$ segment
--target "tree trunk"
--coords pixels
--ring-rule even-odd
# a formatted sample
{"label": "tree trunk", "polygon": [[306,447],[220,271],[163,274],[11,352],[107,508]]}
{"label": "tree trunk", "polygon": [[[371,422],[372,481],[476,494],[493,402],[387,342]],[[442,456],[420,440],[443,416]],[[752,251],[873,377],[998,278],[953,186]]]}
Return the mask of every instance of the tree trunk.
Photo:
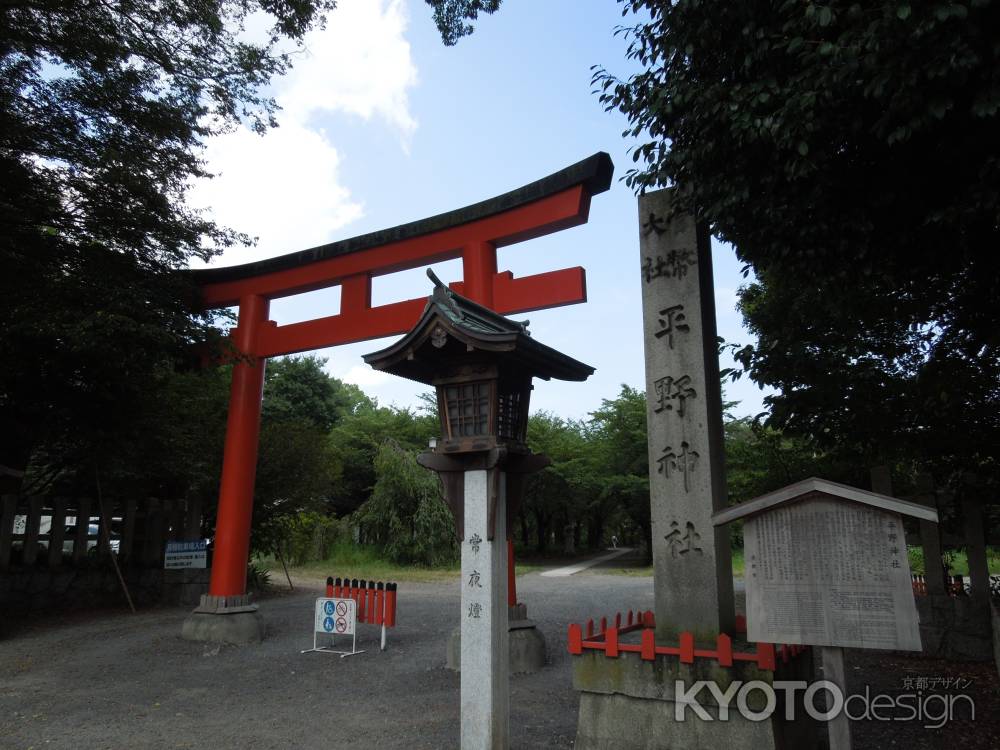
{"label": "tree trunk", "polygon": [[543,513],[535,511],[534,515],[536,524],[537,542],[536,550],[540,553],[544,552],[547,548],[548,542],[548,527],[547,520]]}
{"label": "tree trunk", "polygon": [[588,546],[592,549],[600,549],[602,540],[604,527],[604,518],[602,513],[598,511],[591,516],[588,532]]}
{"label": "tree trunk", "polygon": [[555,524],[553,529],[554,535],[555,548],[561,551],[564,547],[565,537],[565,528],[568,522],[567,516],[563,513],[559,513],[555,518]]}

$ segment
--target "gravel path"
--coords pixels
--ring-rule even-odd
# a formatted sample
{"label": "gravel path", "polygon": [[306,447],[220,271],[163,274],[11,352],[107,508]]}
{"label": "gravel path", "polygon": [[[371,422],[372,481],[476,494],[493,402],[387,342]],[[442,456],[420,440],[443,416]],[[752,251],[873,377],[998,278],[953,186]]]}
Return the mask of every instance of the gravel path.
{"label": "gravel path", "polygon": [[[189,609],[164,608],[131,615],[126,612],[78,614],[0,629],[0,711],[0,750],[51,750],[206,748],[213,750],[380,748],[433,749],[456,748],[459,740],[459,676],[444,667],[446,641],[460,618],[458,576],[453,582],[399,585],[398,626],[389,633],[387,652],[378,652],[378,628],[361,624],[359,646],[368,652],[343,660],[328,654],[299,654],[311,645],[313,602],[321,588],[272,595],[260,603],[269,631],[262,644],[245,647],[221,647],[183,641],[178,634]],[[512,677],[511,748],[572,748],[579,700],[572,687],[565,626],[632,608],[653,609],[652,578],[603,574],[594,568],[573,576],[553,578],[531,573],[518,577],[518,596],[547,639],[550,663],[538,674]],[[953,676],[971,680],[977,718],[962,716],[938,731],[910,722],[862,722],[855,727],[855,750],[939,748],[993,749],[1000,747],[997,676],[993,665],[950,663],[914,655],[848,651],[846,657],[852,693],[872,684],[874,692],[898,690],[903,677]],[[742,585],[737,585],[738,608],[743,602]]]}
{"label": "gravel path", "polygon": [[[457,748],[459,676],[444,667],[446,641],[458,621],[460,599],[457,577],[455,583],[400,584],[397,627],[389,632],[387,652],[377,652],[378,628],[361,624],[358,647],[369,652],[343,660],[325,653],[299,654],[311,645],[312,603],[320,588],[267,598],[260,603],[269,630],[263,644],[246,647],[220,647],[184,641],[178,635],[189,609],[159,609],[134,616],[126,613],[78,615],[21,628],[0,644],[0,748],[212,748],[435,748]],[[538,674],[512,677],[512,748],[569,748],[575,735],[578,698],[572,688],[565,633],[567,624],[629,608],[653,608],[651,578],[593,575],[553,579],[532,573],[518,578],[519,597],[547,639],[550,664]]]}

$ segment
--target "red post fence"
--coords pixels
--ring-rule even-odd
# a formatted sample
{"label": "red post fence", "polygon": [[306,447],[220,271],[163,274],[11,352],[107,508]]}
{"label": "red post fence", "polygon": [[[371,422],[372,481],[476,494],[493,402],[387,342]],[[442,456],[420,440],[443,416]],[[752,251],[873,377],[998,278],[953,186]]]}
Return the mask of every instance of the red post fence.
{"label": "red post fence", "polygon": [[[964,576],[961,575],[945,576],[945,583],[946,593],[952,596],[962,596],[966,594],[965,581]],[[917,596],[924,596],[928,595],[928,590],[925,576],[920,574],[911,575],[913,593]]]}
{"label": "red post fence", "polygon": [[326,597],[352,599],[357,603],[356,613],[358,622],[394,627],[396,619],[396,594],[397,584],[353,579],[328,577],[326,584]]}
{"label": "red post fence", "polygon": [[[681,663],[692,664],[697,659],[715,659],[722,667],[731,667],[737,661],[756,663],[760,669],[775,671],[779,658],[784,664],[806,648],[799,645],[783,645],[778,648],[773,644],[757,643],[755,652],[734,652],[731,637],[723,633],[717,637],[714,649],[697,649],[693,634],[686,631],[680,634],[678,645],[656,645],[654,632],[655,622],[653,613],[629,610],[623,619],[621,612],[616,614],[613,624],[609,627],[606,618],[602,618],[600,632],[594,633],[594,620],[588,620],[585,626],[570,624],[568,631],[568,650],[571,655],[582,655],[586,650],[599,651],[609,658],[617,658],[622,653],[638,653],[643,660],[650,661],[661,655],[677,656]],[[642,630],[640,643],[621,643],[620,636],[638,630]]]}

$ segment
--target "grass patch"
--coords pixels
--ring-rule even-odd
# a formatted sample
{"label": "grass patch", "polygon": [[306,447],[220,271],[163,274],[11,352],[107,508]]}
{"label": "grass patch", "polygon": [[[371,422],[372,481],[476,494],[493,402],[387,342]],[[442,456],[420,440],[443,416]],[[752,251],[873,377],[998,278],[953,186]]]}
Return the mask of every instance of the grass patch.
{"label": "grass patch", "polygon": [[[289,572],[294,580],[323,583],[328,576],[352,579],[392,582],[431,582],[457,579],[460,573],[460,564],[456,562],[435,567],[397,564],[383,558],[375,547],[343,542],[335,545],[332,553],[326,560],[309,562],[301,565],[289,566]],[[261,561],[271,572],[273,584],[280,585],[286,583],[283,569],[279,561],[273,558],[266,558]]]}
{"label": "grass patch", "polygon": [[[945,551],[943,558],[949,569],[951,575],[969,576],[969,570],[966,552],[962,549],[954,549]],[[923,550],[920,546],[909,546],[907,550],[911,573],[920,575],[926,572]],[[987,546],[986,550],[988,570],[990,575],[1000,575],[1000,547]]]}

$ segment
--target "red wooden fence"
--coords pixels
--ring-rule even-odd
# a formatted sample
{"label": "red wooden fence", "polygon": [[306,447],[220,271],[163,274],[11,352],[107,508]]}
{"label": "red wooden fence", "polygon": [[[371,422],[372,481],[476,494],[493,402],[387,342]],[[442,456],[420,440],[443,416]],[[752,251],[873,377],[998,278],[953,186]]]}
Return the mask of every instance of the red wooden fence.
{"label": "red wooden fence", "polygon": [[[775,670],[779,659],[784,663],[804,650],[804,645],[783,645],[777,648],[774,644],[757,643],[755,652],[734,651],[731,637],[726,634],[717,635],[715,649],[696,648],[694,636],[691,632],[681,632],[678,646],[656,645],[654,632],[655,622],[653,613],[629,610],[623,621],[622,613],[616,613],[613,623],[609,626],[607,618],[602,617],[596,633],[594,619],[589,619],[585,625],[571,624],[568,631],[568,649],[570,654],[581,655],[586,650],[602,651],[606,657],[616,658],[623,652],[638,653],[643,660],[652,661],[659,655],[678,656],[681,663],[691,664],[697,658],[717,660],[720,666],[730,667],[737,661],[754,662],[760,669]],[[641,629],[641,640],[639,644],[619,642],[620,636]],[[746,621],[739,618],[737,629]]]}

